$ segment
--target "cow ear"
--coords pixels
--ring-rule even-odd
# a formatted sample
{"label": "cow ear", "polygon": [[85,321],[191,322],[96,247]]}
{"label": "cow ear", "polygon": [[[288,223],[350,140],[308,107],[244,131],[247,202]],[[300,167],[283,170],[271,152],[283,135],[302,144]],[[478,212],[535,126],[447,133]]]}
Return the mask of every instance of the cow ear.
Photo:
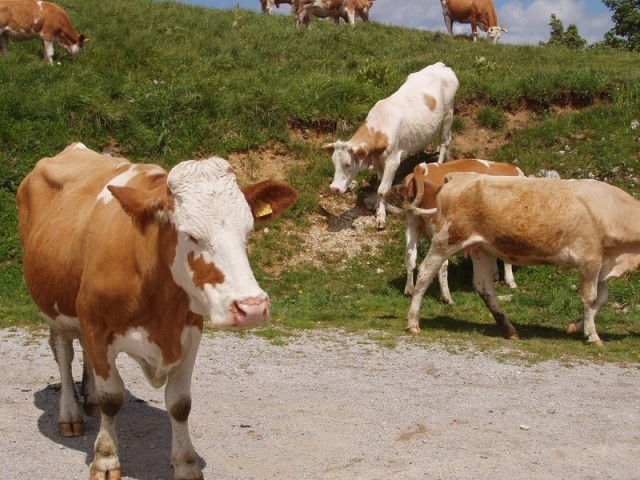
{"label": "cow ear", "polygon": [[282,182],[271,180],[267,180],[246,186],[242,190],[246,200],[250,207],[255,221],[260,222],[266,222],[276,217],[285,210],[291,207],[297,201],[298,195],[297,191],[291,186]]}
{"label": "cow ear", "polygon": [[146,190],[130,187],[109,185],[107,188],[118,201],[123,209],[132,219],[134,223],[143,231],[150,223],[158,220],[160,214],[169,208],[171,202],[171,198],[168,194],[166,185],[164,185],[152,190]]}
{"label": "cow ear", "polygon": [[331,143],[327,144],[323,144],[321,148],[330,155],[333,155],[333,153],[335,149],[335,143]]}

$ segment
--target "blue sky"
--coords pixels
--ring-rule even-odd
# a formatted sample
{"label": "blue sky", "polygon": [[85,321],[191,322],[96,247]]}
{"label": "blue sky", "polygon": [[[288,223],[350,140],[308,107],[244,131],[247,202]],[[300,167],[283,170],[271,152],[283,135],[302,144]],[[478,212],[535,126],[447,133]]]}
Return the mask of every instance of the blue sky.
{"label": "blue sky", "polygon": [[[503,34],[500,42],[516,44],[536,44],[540,41],[547,41],[550,33],[549,21],[552,13],[556,14],[566,27],[570,24],[576,24],[581,36],[591,43],[602,40],[605,33],[613,27],[611,16],[612,12],[605,7],[601,0],[494,0],[499,22],[505,26],[509,33]],[[442,15],[440,0],[376,0],[370,14],[370,19],[381,23],[437,31],[446,31]],[[223,9],[233,8],[237,5],[245,9],[260,11],[260,0],[178,0],[185,3]],[[454,24],[454,33],[470,33],[470,25]],[[289,14],[289,7],[285,5],[275,10],[280,14]]]}

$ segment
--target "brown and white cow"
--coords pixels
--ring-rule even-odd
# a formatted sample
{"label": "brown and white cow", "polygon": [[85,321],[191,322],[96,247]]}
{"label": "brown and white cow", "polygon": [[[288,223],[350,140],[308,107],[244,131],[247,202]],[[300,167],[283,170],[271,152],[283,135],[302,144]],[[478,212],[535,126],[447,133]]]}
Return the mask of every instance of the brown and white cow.
{"label": "brown and white cow", "polygon": [[335,169],[334,177],[330,187],[334,193],[345,193],[358,173],[372,167],[380,180],[376,210],[376,224],[378,228],[384,228],[386,223],[386,213],[384,204],[381,199],[391,186],[395,174],[401,162],[411,154],[421,151],[431,143],[437,136],[440,140],[439,164],[446,160],[451,140],[451,127],[453,120],[453,104],[459,81],[452,69],[440,62],[409,75],[405,83],[392,95],[377,102],[368,114],[365,121],[348,141],[339,140],[333,143],[323,145],[323,149],[331,154]]}
{"label": "brown and white cow", "polygon": [[498,22],[493,0],[441,0],[442,7],[445,24],[450,35],[453,36],[452,26],[453,22],[464,23],[470,23],[474,42],[477,41],[477,28],[479,27],[483,32],[487,32],[487,38],[496,43],[500,37],[502,32],[508,33],[505,27]]}
{"label": "brown and white cow", "polygon": [[[519,176],[524,176],[523,172],[516,166],[505,163],[494,162],[478,159],[460,159],[441,164],[437,163],[422,163],[417,165],[412,173],[406,176],[402,183],[391,188],[384,196],[383,201],[390,212],[404,214],[406,240],[405,261],[407,275],[404,294],[410,296],[414,294],[414,272],[416,265],[418,245],[421,233],[431,240],[435,229],[435,217],[431,216],[416,215],[411,207],[416,207],[426,210],[436,208],[436,193],[443,184],[446,175],[453,172],[472,172],[490,175]],[[444,261],[438,275],[442,301],[449,304],[453,303],[448,285],[447,270],[448,261]],[[505,263],[504,281],[511,288],[517,288],[510,264]],[[496,267],[495,276],[499,276]]]}
{"label": "brown and white cow", "polygon": [[507,338],[517,338],[516,331],[499,306],[495,291],[491,266],[496,256],[507,262],[518,265],[554,264],[578,269],[580,276],[580,291],[583,307],[583,316],[579,321],[570,323],[566,333],[582,330],[589,344],[602,344],[595,327],[595,316],[608,297],[606,279],[619,276],[640,266],[640,202],[619,188],[594,180],[567,180],[514,177],[497,177],[467,173],[448,174],[437,196],[436,228],[428,254],[420,266],[415,290],[408,313],[407,329],[417,333],[421,299],[445,260],[462,249],[472,258],[474,271],[474,286]]}
{"label": "brown and white cow", "polygon": [[83,35],[78,34],[70,21],[66,12],[59,6],[50,2],[31,0],[0,0],[0,52],[6,55],[10,38],[17,40],[25,40],[38,38],[43,41],[43,58],[52,63],[55,43],[63,46],[73,57],[81,52],[88,39]]}
{"label": "brown and white cow", "polygon": [[176,479],[203,479],[188,428],[191,377],[203,327],[203,315],[208,315],[214,326],[250,327],[269,318],[269,298],[254,279],[247,257],[247,240],[255,221],[270,219],[296,202],[297,192],[287,184],[268,180],[239,189],[229,164],[220,158],[178,163],[168,172],[155,165],[132,164],[125,159],[101,155],[76,142],[57,155],[40,160],[18,188],[19,235],[24,249],[24,275],[29,292],[50,326],[50,343],[61,374],[59,432],[66,437],[83,434],[83,419],[75,393],[71,367],[74,338],[80,338],[88,374],[83,384],[86,411],[101,413],[101,425],[95,444],[95,456],[90,468],[92,479],[121,479],[115,424],[115,418],[124,401],[124,384],[116,365],[116,356],[124,351],[138,362],[150,383],[157,388],[166,384],[165,399],[172,426],[172,462]]}
{"label": "brown and white cow", "polygon": [[273,8],[274,4],[278,9],[281,4],[289,4],[294,12],[297,7],[297,0],[260,0],[262,12],[266,14],[270,14],[273,12]]}
{"label": "brown and white cow", "polygon": [[303,24],[309,27],[312,15],[321,18],[333,18],[335,25],[338,26],[341,18],[354,27],[357,16],[364,21],[368,21],[369,11],[373,5],[373,0],[299,0],[298,5],[295,11],[296,25],[298,29]]}

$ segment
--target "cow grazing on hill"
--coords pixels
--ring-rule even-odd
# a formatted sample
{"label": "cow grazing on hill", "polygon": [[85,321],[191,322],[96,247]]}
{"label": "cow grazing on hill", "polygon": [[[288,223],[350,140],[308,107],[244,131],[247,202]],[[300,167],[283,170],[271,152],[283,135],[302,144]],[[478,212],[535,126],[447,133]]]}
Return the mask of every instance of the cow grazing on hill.
{"label": "cow grazing on hill", "polygon": [[378,228],[384,228],[386,223],[386,212],[382,197],[390,188],[395,174],[401,162],[409,155],[420,151],[429,145],[437,136],[440,140],[439,164],[446,160],[451,140],[451,127],[453,120],[453,107],[454,97],[458,87],[458,81],[454,71],[440,62],[409,75],[405,83],[392,95],[377,102],[368,114],[365,121],[348,141],[339,141],[322,146],[330,154],[335,167],[335,175],[330,187],[334,193],[344,193],[360,171],[372,167],[380,180],[376,210],[376,224]]}
{"label": "cow grazing on hill", "polygon": [[487,33],[487,38],[496,43],[500,37],[502,32],[508,33],[505,27],[498,22],[493,0],[441,0],[442,7],[445,24],[450,35],[453,36],[453,32],[452,28],[453,22],[464,23],[470,23],[474,42],[477,41],[477,27]]}
{"label": "cow grazing on hill", "polygon": [[57,5],[49,2],[30,0],[0,0],[0,52],[6,55],[9,39],[24,40],[39,38],[43,41],[43,58],[52,63],[55,43],[62,45],[73,57],[82,51],[87,40],[84,35],[79,35],[71,23],[65,11]]}
{"label": "cow grazing on hill", "polygon": [[293,11],[297,8],[297,0],[260,0],[262,12],[266,14],[270,14],[273,12],[273,8],[274,4],[278,9],[281,4],[290,4]]}
{"label": "cow grazing on hill", "polygon": [[[405,263],[407,276],[404,294],[410,296],[414,294],[414,272],[416,265],[419,238],[421,233],[429,239],[433,237],[435,226],[434,216],[427,217],[415,214],[412,208],[407,208],[406,205],[426,210],[436,208],[436,192],[444,183],[445,175],[454,172],[473,172],[491,175],[524,176],[523,172],[517,167],[509,164],[476,159],[461,159],[441,164],[435,163],[424,163],[417,165],[412,173],[406,176],[402,183],[391,188],[384,196],[383,201],[389,211],[404,214],[404,218],[406,238]],[[453,303],[448,286],[447,275],[447,267],[448,261],[444,261],[438,275],[442,300],[449,305]],[[510,264],[505,263],[505,273],[504,280],[510,288],[517,288]]]}
{"label": "cow grazing on hill", "polygon": [[221,158],[181,162],[168,172],[155,165],[132,164],[125,159],[103,156],[76,142],[54,157],[40,160],[20,185],[17,194],[19,234],[24,251],[24,277],[31,296],[50,325],[50,343],[61,374],[59,432],[64,436],[83,435],[83,421],[72,378],[73,339],[80,338],[86,366],[83,384],[85,410],[102,418],[95,445],[95,457],[90,467],[92,479],[121,478],[114,418],[124,402],[124,384],[115,362],[119,352],[125,352],[138,362],[150,383],[157,388],[166,384],[165,399],[173,430],[171,459],[176,479],[202,479],[202,474],[188,429],[191,377],[203,327],[203,315],[209,315],[214,326],[250,327],[269,318],[269,298],[254,279],[246,254],[248,236],[256,220],[268,220],[295,203],[297,192],[287,184],[268,180],[239,189],[229,164]]}
{"label": "cow grazing on hill", "polygon": [[303,23],[309,28],[311,17],[314,16],[321,18],[333,18],[335,25],[338,25],[341,18],[354,27],[357,16],[364,21],[368,21],[368,17],[369,11],[373,5],[373,0],[298,0],[298,5],[295,10],[296,26],[298,30]]}
{"label": "cow grazing on hill", "polygon": [[602,344],[595,327],[595,316],[608,297],[606,279],[619,276],[640,266],[640,202],[620,189],[596,180],[566,180],[512,177],[495,177],[470,173],[452,173],[445,178],[445,184],[437,195],[436,227],[429,251],[421,265],[407,318],[409,331],[417,332],[421,299],[445,260],[462,249],[472,258],[474,271],[474,286],[507,338],[517,338],[516,331],[499,306],[493,283],[492,266],[495,256],[515,265],[554,264],[578,269],[580,276],[580,293],[583,305],[583,316],[579,321],[570,323],[566,333],[583,330],[587,343]]}

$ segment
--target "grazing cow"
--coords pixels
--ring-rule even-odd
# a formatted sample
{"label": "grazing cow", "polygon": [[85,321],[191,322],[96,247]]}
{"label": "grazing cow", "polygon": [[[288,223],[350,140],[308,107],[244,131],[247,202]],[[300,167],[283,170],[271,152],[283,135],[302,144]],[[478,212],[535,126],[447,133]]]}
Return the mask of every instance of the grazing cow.
{"label": "grazing cow", "polygon": [[497,17],[494,5],[493,0],[441,0],[444,19],[449,34],[453,36],[452,26],[453,22],[464,23],[470,23],[474,42],[477,41],[477,28],[479,27],[482,31],[487,32],[487,38],[496,43],[500,37],[502,32],[508,33],[505,27],[497,22]]}
{"label": "grazing cow", "polygon": [[321,18],[333,18],[335,25],[339,26],[340,17],[352,26],[355,26],[356,17],[360,18],[364,21],[368,21],[368,17],[369,11],[373,5],[373,0],[300,0],[295,11],[296,21],[296,26],[298,30],[303,23],[309,28],[311,17],[314,16]]}
{"label": "grazing cow", "polygon": [[427,147],[437,135],[440,140],[439,164],[446,160],[451,140],[451,127],[453,119],[453,100],[458,87],[458,81],[453,71],[440,62],[409,75],[405,83],[392,95],[377,102],[368,114],[365,121],[348,141],[338,141],[322,146],[331,155],[336,170],[330,188],[335,193],[344,193],[360,171],[369,168],[374,169],[380,181],[376,206],[376,226],[384,229],[386,220],[385,206],[381,201],[382,197],[391,186],[395,174],[401,162],[409,155],[420,151]]}
{"label": "grazing cow", "polygon": [[[454,172],[473,172],[491,175],[524,176],[523,172],[517,167],[509,164],[477,159],[461,159],[441,164],[435,163],[423,163],[416,166],[411,174],[407,175],[402,183],[391,188],[384,196],[383,201],[390,212],[404,214],[406,238],[405,263],[407,276],[404,294],[410,297],[414,292],[414,271],[416,266],[417,252],[420,233],[424,234],[430,240],[433,236],[435,225],[434,216],[428,217],[415,214],[412,209],[404,206],[408,204],[424,209],[431,209],[436,207],[436,192],[444,183],[445,175]],[[448,286],[447,275],[447,267],[448,261],[444,261],[438,275],[442,300],[449,305],[453,303]],[[510,264],[505,263],[505,283],[512,288],[516,288]]]}
{"label": "grazing cow", "polygon": [[278,9],[281,4],[290,4],[293,11],[297,8],[297,0],[260,0],[262,12],[266,14],[270,14],[273,12],[273,8],[274,4]]}
{"label": "grazing cow", "polygon": [[81,52],[87,40],[84,35],[79,35],[71,23],[65,11],[57,5],[49,2],[30,0],[0,0],[0,53],[7,54],[9,38],[17,40],[25,40],[37,38],[43,40],[43,57],[51,64],[54,53],[54,43],[61,44],[73,57]]}
{"label": "grazing cow", "polygon": [[497,177],[467,173],[448,174],[437,196],[436,228],[428,254],[420,266],[415,290],[408,313],[408,330],[417,333],[421,299],[445,260],[460,250],[471,256],[474,270],[474,286],[507,338],[517,338],[516,331],[499,306],[495,292],[491,265],[495,256],[513,264],[522,265],[553,264],[577,268],[580,274],[580,292],[583,305],[583,316],[579,321],[570,323],[566,333],[582,330],[588,343],[602,345],[595,327],[595,315],[609,297],[605,279],[619,276],[640,266],[640,202],[620,189],[595,180],[568,180],[510,177]]}
{"label": "grazing cow", "polygon": [[124,384],[116,365],[117,354],[125,352],[138,362],[151,385],[158,388],[166,384],[165,399],[172,426],[172,462],[176,479],[203,479],[188,428],[191,377],[203,327],[203,315],[209,315],[214,326],[249,327],[268,319],[270,301],[253,276],[246,254],[248,236],[256,220],[270,219],[295,202],[297,195],[292,186],[270,180],[239,189],[229,164],[221,158],[181,162],[168,172],[155,165],[133,165],[125,159],[101,155],[76,142],[54,157],[41,159],[20,185],[17,194],[19,234],[24,250],[24,274],[28,291],[50,325],[50,343],[61,374],[59,433],[65,436],[83,435],[83,421],[72,378],[73,338],[80,338],[87,368],[83,381],[85,409],[94,414],[101,413],[101,422],[95,445],[95,456],[90,468],[92,479],[121,479],[115,424],[115,418],[124,401]]}

